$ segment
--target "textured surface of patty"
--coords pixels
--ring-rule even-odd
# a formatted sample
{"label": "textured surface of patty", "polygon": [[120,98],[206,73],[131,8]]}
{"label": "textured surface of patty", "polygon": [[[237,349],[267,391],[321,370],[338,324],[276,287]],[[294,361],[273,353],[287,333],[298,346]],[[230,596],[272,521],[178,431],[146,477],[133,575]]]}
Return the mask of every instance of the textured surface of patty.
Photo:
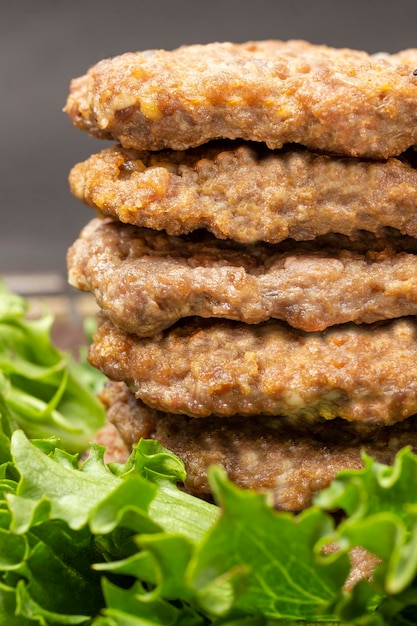
{"label": "textured surface of patty", "polygon": [[241,139],[265,142],[272,148],[278,148],[287,143],[299,143],[311,148],[339,154],[380,158],[397,155],[417,142],[417,77],[412,74],[417,64],[417,52],[412,49],[396,55],[369,55],[364,52],[315,45],[300,41],[262,41],[240,44],[224,43],[184,46],[173,51],[155,50],[126,54],[101,61],[81,77],[72,81],[65,109],[74,124],[96,136],[118,139],[126,147],[155,150],[164,148],[185,149],[218,138]]}
{"label": "textured surface of patty", "polygon": [[417,171],[409,163],[394,159],[383,162],[370,162],[365,160],[318,155],[304,149],[267,150],[263,145],[217,142],[186,152],[165,151],[153,153],[124,149],[120,146],[112,146],[76,165],[69,174],[70,186],[74,195],[96,209],[125,222],[179,235],[201,228],[209,229],[216,237],[247,243],[261,240],[276,244],[286,238],[306,240],[331,232],[353,236],[360,229],[378,233],[387,225],[411,236],[417,237]]}
{"label": "textured surface of patty", "polygon": [[118,329],[105,318],[99,323],[89,355],[92,364],[100,369],[111,379],[125,382],[146,405],[165,411],[203,418],[213,413],[220,416],[268,414],[313,420],[340,417],[353,422],[387,424],[400,421],[417,412],[417,318],[407,318],[371,325],[346,324],[315,333],[306,333],[296,330],[281,322],[271,321],[252,326],[237,322],[192,318],[184,324],[179,324],[153,338],[141,338]]}
{"label": "textured surface of patty", "polygon": [[313,245],[295,246],[282,253],[279,247],[259,244],[245,246],[218,240],[206,234],[198,239],[172,237],[163,232],[139,228],[107,220],[94,219],[85,228],[68,253],[69,282],[75,287],[92,292],[101,308],[115,325],[143,337],[154,335],[184,317],[194,316],[224,318],[255,324],[272,318],[281,319],[304,331],[315,331],[350,321],[367,323],[417,313],[417,256],[388,249],[360,254],[351,250],[332,249],[316,250]]}
{"label": "textured surface of patty", "polygon": [[295,427],[282,418],[248,417],[234,416],[227,420],[211,417],[200,420],[152,410],[136,398],[123,383],[109,383],[101,395],[110,421],[115,425],[121,437],[129,448],[141,438],[154,438],[182,459],[187,470],[186,490],[195,495],[204,497],[211,493],[207,478],[207,468],[214,463],[224,465],[230,479],[242,487],[271,492],[274,506],[279,509],[298,511],[310,505],[315,494],[327,486],[339,471],[346,469],[356,469],[362,467],[361,450],[363,449],[380,463],[392,464],[397,451],[408,444],[417,452],[416,418],[412,417],[394,426],[376,429],[364,434],[358,433],[352,425],[339,420],[326,424],[313,426],[300,423]]}

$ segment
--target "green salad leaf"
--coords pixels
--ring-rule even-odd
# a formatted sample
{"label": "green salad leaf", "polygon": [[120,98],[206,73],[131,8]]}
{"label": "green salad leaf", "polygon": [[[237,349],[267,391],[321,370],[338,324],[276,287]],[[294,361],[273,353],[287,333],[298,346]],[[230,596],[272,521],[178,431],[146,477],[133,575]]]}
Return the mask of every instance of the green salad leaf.
{"label": "green salad leaf", "polygon": [[9,291],[4,284],[0,282],[0,381],[1,405],[6,403],[9,422],[19,426],[32,438],[48,437],[54,435],[60,438],[66,449],[73,451],[85,450],[94,432],[104,424],[104,410],[91,388],[92,377],[87,370],[67,353],[55,347],[51,339],[53,316],[47,309],[37,319],[30,319],[28,315],[29,305],[27,300]]}
{"label": "green salad leaf", "polygon": [[[355,618],[364,610],[363,599],[372,587],[383,599],[379,607],[379,613],[385,616],[388,624],[395,623],[403,608],[413,616],[413,623],[417,623],[417,458],[406,447],[398,453],[394,464],[390,466],[378,463],[363,453],[364,469],[356,471],[345,471],[340,473],[329,487],[317,496],[316,503],[324,509],[342,509],[347,515],[339,525],[336,540],[341,544],[360,545],[379,558],[381,562],[375,571],[372,585],[363,581],[351,597],[345,600],[342,615],[347,619]],[[408,623],[402,614],[400,623]]]}
{"label": "green salad leaf", "polygon": [[[180,487],[186,477],[183,462],[155,441],[140,440],[125,463],[105,464],[103,447],[88,443],[92,433],[104,420],[89,377],[83,377],[82,366],[54,347],[50,339],[51,317],[47,312],[39,320],[27,320],[25,301],[1,288],[0,323],[0,626],[44,626],[77,624],[83,626],[255,626],[310,624],[373,626],[409,626],[417,623],[417,459],[408,448],[400,452],[391,468],[363,455],[363,469],[341,472],[327,489],[318,494],[312,507],[298,515],[274,511],[266,496],[232,485],[222,467],[212,467],[208,473],[216,504],[187,495]],[[373,578],[361,580],[349,591],[344,587],[350,571],[349,552],[359,545],[379,559]]]}
{"label": "green salad leaf", "polygon": [[[253,612],[254,608],[261,614],[276,619],[322,619],[329,619],[328,605],[340,591],[347,577],[350,567],[347,555],[343,553],[329,562],[320,562],[315,552],[317,541],[333,532],[333,520],[315,507],[298,516],[282,513],[278,514],[268,505],[264,496],[239,489],[226,480],[225,474],[218,468],[212,468],[211,483],[222,509],[222,516],[208,535],[200,550],[192,571],[194,583],[198,588],[205,588],[226,575],[237,575],[244,593],[238,593],[233,604],[244,612]],[[213,598],[210,596],[210,605],[213,611]]]}
{"label": "green salad leaf", "polygon": [[[211,468],[210,479],[218,504],[213,505],[183,493],[176,483],[184,477],[182,462],[154,441],[140,441],[125,465],[106,466],[101,446],[94,446],[83,463],[59,447],[56,440],[32,441],[19,429],[12,434],[10,450],[12,460],[0,482],[3,492],[0,538],[0,581],[4,603],[13,619],[28,619],[26,623],[123,625],[128,624],[303,624],[323,622],[329,624],[408,624],[416,617],[416,551],[407,549],[414,541],[417,494],[404,486],[417,469],[417,460],[407,449],[400,453],[393,468],[386,468],[366,457],[364,470],[342,473],[329,489],[319,494],[316,504],[300,515],[275,512],[264,496],[237,487],[229,482],[222,468]],[[382,560],[372,581],[361,581],[350,593],[342,588],[349,572],[348,550],[357,544],[371,550]],[[330,512],[336,505],[350,513],[336,525]],[[321,547],[330,541],[340,546],[336,552],[324,555]],[[376,497],[372,502],[364,496],[373,481]],[[18,480],[8,475],[17,472]],[[396,587],[392,589],[393,571]]]}

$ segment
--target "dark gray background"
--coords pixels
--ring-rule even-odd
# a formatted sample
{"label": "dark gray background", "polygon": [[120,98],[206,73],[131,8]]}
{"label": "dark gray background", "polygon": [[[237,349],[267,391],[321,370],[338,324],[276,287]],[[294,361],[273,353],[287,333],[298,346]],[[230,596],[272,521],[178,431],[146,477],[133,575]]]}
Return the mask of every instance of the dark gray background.
{"label": "dark gray background", "polygon": [[153,48],[171,48],[183,44],[270,38],[301,38],[328,45],[353,47],[374,52],[383,50],[391,53],[403,48],[417,46],[417,0],[353,0],[340,2],[336,0],[214,0],[202,2],[195,0],[11,0],[0,2],[0,116],[2,131],[2,154],[0,172],[1,200],[0,255],[0,274],[36,272],[65,272],[65,253],[83,225],[93,216],[92,211],[71,197],[67,183],[67,175],[72,165],[104,147],[104,143],[89,138],[73,127],[61,111],[66,99],[70,79],[85,72],[88,67],[100,59],[130,50]]}

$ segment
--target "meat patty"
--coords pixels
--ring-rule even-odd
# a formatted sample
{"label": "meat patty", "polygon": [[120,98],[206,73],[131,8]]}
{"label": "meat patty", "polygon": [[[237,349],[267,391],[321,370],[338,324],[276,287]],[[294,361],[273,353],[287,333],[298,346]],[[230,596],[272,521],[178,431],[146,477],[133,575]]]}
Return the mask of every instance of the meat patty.
{"label": "meat patty", "polygon": [[73,80],[65,110],[74,124],[96,136],[116,139],[126,147],[150,150],[169,148],[183,150],[218,138],[241,139],[265,142],[272,148],[279,148],[286,143],[300,143],[312,149],[338,154],[379,158],[398,155],[417,142],[417,77],[412,74],[417,64],[417,50],[408,50],[397,55],[369,55],[364,52],[320,46],[301,41],[262,41],[234,44],[229,42],[184,46],[172,51],[156,50],[125,54],[99,62],[83,76]]}
{"label": "meat patty", "polygon": [[374,325],[346,325],[333,327],[318,333],[307,333],[293,329],[284,323],[272,321],[250,326],[239,322],[193,318],[152,338],[141,338],[123,331],[104,318],[99,324],[89,354],[90,361],[111,379],[125,382],[146,405],[165,411],[204,418],[209,415],[230,416],[238,413],[250,416],[262,414],[288,416],[297,421],[302,417],[311,421],[339,417],[349,421],[367,424],[392,424],[417,412],[417,318],[404,318]]}
{"label": "meat patty", "polygon": [[101,395],[110,422],[114,424],[129,448],[143,438],[154,438],[178,456],[184,463],[187,474],[185,489],[192,494],[206,498],[211,492],[207,477],[207,468],[216,463],[225,467],[230,480],[243,487],[271,493],[274,506],[280,510],[299,511],[309,506],[315,494],[328,485],[340,470],[362,468],[362,449],[379,462],[390,464],[394,461],[395,453],[408,444],[417,452],[417,417],[412,417],[394,426],[375,429],[365,434],[356,431],[353,425],[337,420],[329,424],[312,426],[301,422],[295,427],[284,418],[233,416],[226,420],[214,417],[210,417],[200,420],[157,411],[149,408],[136,398],[123,383],[109,383]]}
{"label": "meat patty", "polygon": [[74,287],[92,292],[101,308],[114,324],[129,332],[145,337],[154,335],[184,317],[195,316],[233,319],[252,324],[275,318],[284,320],[294,327],[307,331],[316,331],[349,321],[366,322],[417,314],[417,255],[397,252],[390,249],[362,254],[349,250],[314,249],[314,245],[291,247],[289,251],[281,252],[279,247],[257,244],[250,246],[237,245],[230,241],[220,241],[206,234],[197,239],[173,237],[161,232],[139,228],[107,220],[94,219],[85,228],[68,253],[68,280]]}
{"label": "meat patty", "polygon": [[417,237],[417,172],[410,163],[394,158],[382,163],[350,158],[338,158],[315,154],[305,149],[268,150],[263,145],[222,142],[183,152],[167,151],[157,153],[141,152],[113,146],[76,165],[71,171],[69,179],[72,193],[90,206],[122,221],[179,235],[201,228],[206,228],[219,238],[230,238],[243,244],[261,240],[276,244],[286,238],[306,240],[331,232],[353,236],[361,229],[379,234],[382,228],[391,227],[411,236]]}

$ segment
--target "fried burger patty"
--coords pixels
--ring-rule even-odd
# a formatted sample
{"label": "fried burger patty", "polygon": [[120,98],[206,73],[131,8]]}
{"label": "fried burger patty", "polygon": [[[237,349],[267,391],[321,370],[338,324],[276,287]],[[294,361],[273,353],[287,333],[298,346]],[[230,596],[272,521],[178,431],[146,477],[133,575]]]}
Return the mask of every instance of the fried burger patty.
{"label": "fried burger patty", "polygon": [[205,235],[196,240],[169,236],[165,233],[136,227],[106,220],[94,219],[85,228],[68,253],[68,274],[70,284],[79,289],[92,292],[101,308],[114,324],[140,336],[152,336],[184,317],[195,316],[233,319],[252,324],[275,318],[286,321],[291,325],[306,331],[316,331],[349,321],[366,322],[417,314],[417,255],[397,252],[389,249],[362,254],[349,250],[315,250],[313,245],[294,247],[283,253],[276,247],[259,244],[244,246]]}
{"label": "fried burger patty", "polygon": [[169,148],[183,150],[218,138],[241,139],[265,142],[272,148],[278,148],[287,143],[300,143],[310,148],[337,154],[383,158],[397,155],[417,142],[417,77],[412,74],[417,64],[417,50],[409,50],[397,55],[370,55],[364,52],[320,46],[300,41],[261,41],[241,44],[223,43],[184,46],[172,51],[156,50],[125,54],[99,62],[83,76],[73,80],[65,110],[74,124],[96,136],[116,139],[126,147],[150,150]]}
{"label": "fried burger patty", "polygon": [[309,506],[315,493],[328,486],[338,472],[345,469],[356,469],[362,467],[361,449],[381,463],[392,463],[399,448],[409,445],[417,452],[416,418],[412,417],[394,426],[374,429],[365,435],[357,432],[352,425],[339,420],[313,428],[307,424],[300,423],[295,427],[283,418],[279,419],[256,416],[251,419],[235,415],[226,420],[214,417],[197,420],[189,417],[160,412],[149,408],[134,396],[124,383],[108,383],[100,396],[107,410],[108,418],[115,426],[129,448],[143,438],[154,438],[184,461],[187,474],[185,489],[192,494],[202,497],[211,494],[207,478],[207,468],[214,463],[225,466],[229,479],[242,487],[271,492],[274,506],[279,509],[299,511]]}
{"label": "fried burger patty", "polygon": [[383,227],[391,227],[411,236],[417,236],[417,172],[409,163],[394,159],[383,162],[371,162],[359,159],[331,157],[296,148],[279,151],[268,150],[262,144],[213,143],[190,151],[137,152],[115,145],[76,165],[71,171],[69,179],[72,193],[90,206],[122,221],[179,235],[201,228],[206,228],[219,238],[230,238],[243,244],[261,240],[276,244],[284,239],[307,240],[331,232],[352,236],[361,229],[379,234]]}
{"label": "fried burger patty", "polygon": [[340,417],[353,422],[391,424],[417,413],[417,318],[405,318],[373,325],[346,325],[334,327],[318,333],[307,333],[293,329],[283,322],[271,321],[252,326],[232,321],[193,318],[152,338],[141,338],[123,331],[104,318],[99,324],[89,354],[90,362],[113,380],[124,381],[147,406],[172,413],[181,413],[196,417],[205,417],[211,414],[222,416],[268,414],[313,420]]}

